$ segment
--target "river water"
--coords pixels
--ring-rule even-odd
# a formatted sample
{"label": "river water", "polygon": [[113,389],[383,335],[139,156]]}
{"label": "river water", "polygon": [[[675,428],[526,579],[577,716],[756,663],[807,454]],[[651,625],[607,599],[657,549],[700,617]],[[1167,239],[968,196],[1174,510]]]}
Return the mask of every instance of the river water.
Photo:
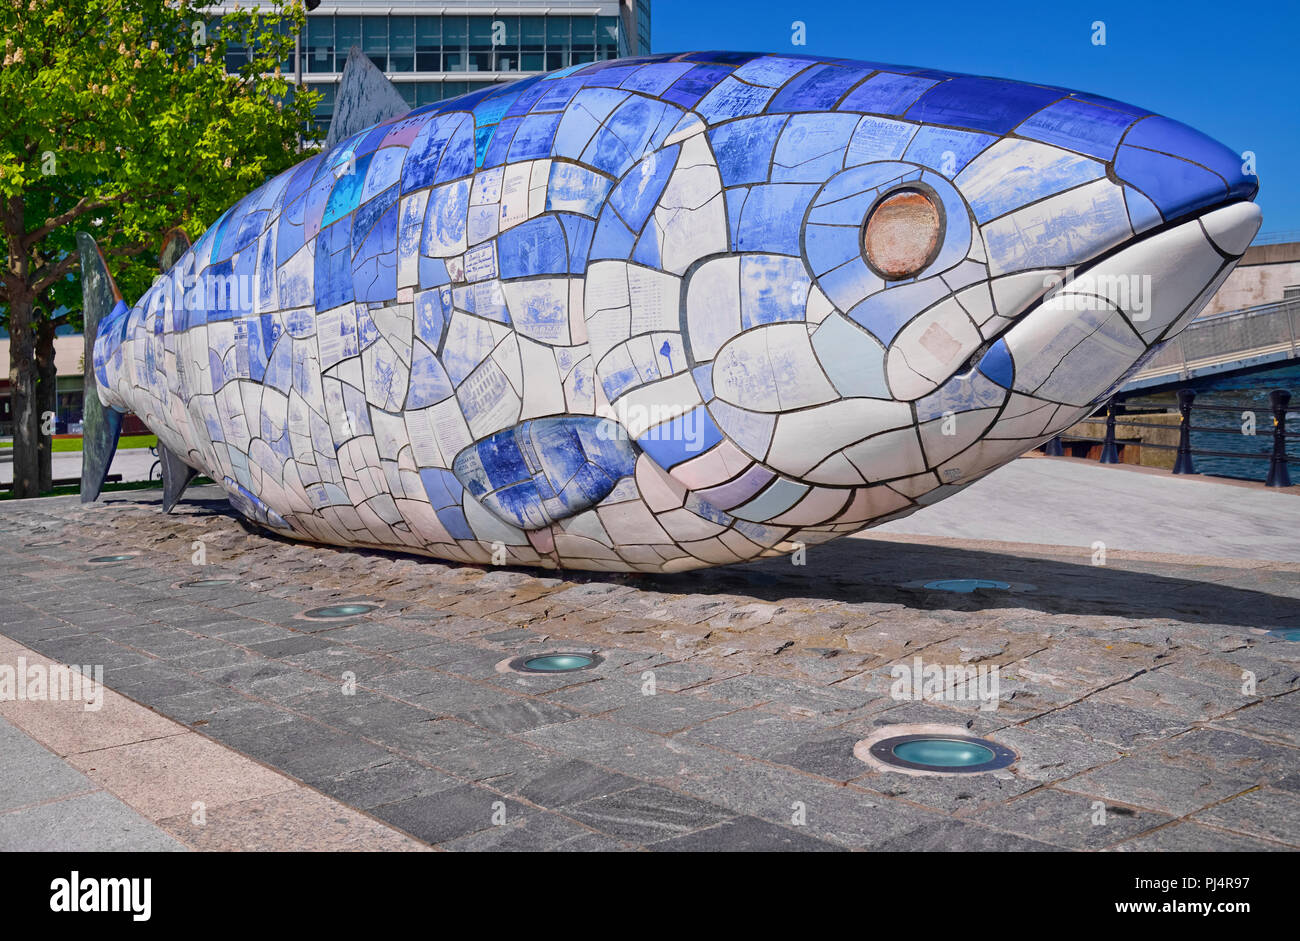
{"label": "river water", "polygon": [[[1197,393],[1193,406],[1191,424],[1195,426],[1225,429],[1221,431],[1192,431],[1191,448],[1241,453],[1256,456],[1237,458],[1193,455],[1195,470],[1201,474],[1261,481],[1266,478],[1272,447],[1272,410],[1269,393],[1275,389],[1285,389],[1293,394],[1286,419],[1287,431],[1300,432],[1300,364],[1292,363],[1254,373],[1220,378],[1208,377],[1192,381],[1187,385]],[[1150,396],[1129,398],[1125,403],[1131,406],[1156,406],[1177,409],[1176,392],[1166,392]],[[1287,454],[1300,459],[1300,437],[1288,437]],[[1300,483],[1300,460],[1289,464],[1292,479]],[[1234,411],[1197,409],[1201,405],[1228,406]],[[1254,423],[1254,435],[1243,433],[1250,430],[1248,415],[1252,412]]]}

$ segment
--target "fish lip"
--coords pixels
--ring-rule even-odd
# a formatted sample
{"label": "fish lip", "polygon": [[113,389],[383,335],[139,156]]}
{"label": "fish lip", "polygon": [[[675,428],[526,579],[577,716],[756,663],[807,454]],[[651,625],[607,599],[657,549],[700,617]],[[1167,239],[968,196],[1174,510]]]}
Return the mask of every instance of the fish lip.
{"label": "fish lip", "polygon": [[[986,353],[1012,329],[1020,324],[1074,281],[1086,275],[1115,255],[1144,242],[1157,238],[1173,229],[1231,206],[1243,203],[1255,204],[1253,196],[1228,198],[1219,203],[1193,211],[1163,222],[1134,237],[1109,248],[1078,266],[1065,266],[1067,277],[1017,312],[996,333],[990,334],[971,355],[946,381],[971,376],[976,372]],[[1208,239],[1212,247],[1227,260],[1240,257],[1224,252],[1212,239]]]}
{"label": "fish lip", "polygon": [[[1253,198],[1228,198],[1221,202],[1165,221],[1133,237],[1107,249],[1079,265],[1065,267],[1067,278],[1047,291],[1012,317],[997,334],[992,335],[981,349],[981,353],[993,344],[1009,330],[1048,301],[1073,281],[1089,273],[1115,255],[1142,243],[1152,240],[1191,221],[1198,220],[1233,205],[1244,203],[1254,204]],[[1213,240],[1209,239],[1211,245],[1227,259],[1239,258],[1223,251]]]}

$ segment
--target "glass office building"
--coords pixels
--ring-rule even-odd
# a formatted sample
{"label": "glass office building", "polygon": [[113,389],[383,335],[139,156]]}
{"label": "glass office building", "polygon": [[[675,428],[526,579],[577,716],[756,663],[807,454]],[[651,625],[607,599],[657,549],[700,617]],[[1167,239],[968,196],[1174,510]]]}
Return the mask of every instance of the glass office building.
{"label": "glass office building", "polygon": [[[650,0],[609,0],[595,3],[560,0],[543,4],[521,0],[431,3],[408,0],[324,0],[309,16],[299,42],[301,64],[291,60],[282,66],[286,74],[295,74],[300,66],[303,83],[324,95],[316,111],[317,122],[324,128],[331,118],[338,81],[350,48],[357,46],[388,76],[412,108],[529,74],[600,60],[650,52]],[[226,68],[233,70],[248,61],[244,49],[229,48]]]}

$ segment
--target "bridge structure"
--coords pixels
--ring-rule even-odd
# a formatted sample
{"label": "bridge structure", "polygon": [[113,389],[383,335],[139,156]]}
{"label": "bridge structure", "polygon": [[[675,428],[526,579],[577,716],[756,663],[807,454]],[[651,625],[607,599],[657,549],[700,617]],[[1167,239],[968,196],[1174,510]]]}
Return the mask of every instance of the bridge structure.
{"label": "bridge structure", "polygon": [[[1105,420],[1105,437],[1077,433],[1078,429],[1049,441],[1042,449],[1050,456],[1064,456],[1066,439],[1074,446],[1084,444],[1105,464],[1121,463],[1120,429],[1138,436],[1130,441],[1144,448],[1177,452],[1172,467],[1173,474],[1197,474],[1194,457],[1267,461],[1266,487],[1292,487],[1288,464],[1300,462],[1294,446],[1300,431],[1286,429],[1286,419],[1294,394],[1287,388],[1275,388],[1267,393],[1272,414],[1272,449],[1227,449],[1224,436],[1254,436],[1254,425],[1237,427],[1229,416],[1253,414],[1260,404],[1255,396],[1251,401],[1195,403],[1198,413],[1208,415],[1212,424],[1193,424],[1192,412],[1199,385],[1212,379],[1272,370],[1300,360],[1300,296],[1199,317],[1136,369],[1092,418]],[[1176,427],[1138,410],[1139,418],[1118,419],[1128,412],[1125,402],[1164,392],[1177,392],[1179,419]],[[1160,438],[1173,427],[1178,431],[1177,445]],[[1193,431],[1213,436],[1193,447]]]}
{"label": "bridge structure", "polygon": [[1180,387],[1195,379],[1252,371],[1300,360],[1300,296],[1202,317],[1191,323],[1177,336],[1155,352],[1116,394],[1120,399],[1136,394],[1146,394]]}

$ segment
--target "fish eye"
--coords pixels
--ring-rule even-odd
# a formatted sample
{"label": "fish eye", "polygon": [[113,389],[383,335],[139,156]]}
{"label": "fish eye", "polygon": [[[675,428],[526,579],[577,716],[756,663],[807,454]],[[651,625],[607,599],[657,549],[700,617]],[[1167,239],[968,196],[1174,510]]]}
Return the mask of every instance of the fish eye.
{"label": "fish eye", "polygon": [[874,271],[886,280],[901,280],[915,276],[933,260],[939,248],[942,219],[939,203],[928,193],[917,188],[906,188],[892,191],[881,198],[868,213],[863,233],[863,246],[866,259]]}

